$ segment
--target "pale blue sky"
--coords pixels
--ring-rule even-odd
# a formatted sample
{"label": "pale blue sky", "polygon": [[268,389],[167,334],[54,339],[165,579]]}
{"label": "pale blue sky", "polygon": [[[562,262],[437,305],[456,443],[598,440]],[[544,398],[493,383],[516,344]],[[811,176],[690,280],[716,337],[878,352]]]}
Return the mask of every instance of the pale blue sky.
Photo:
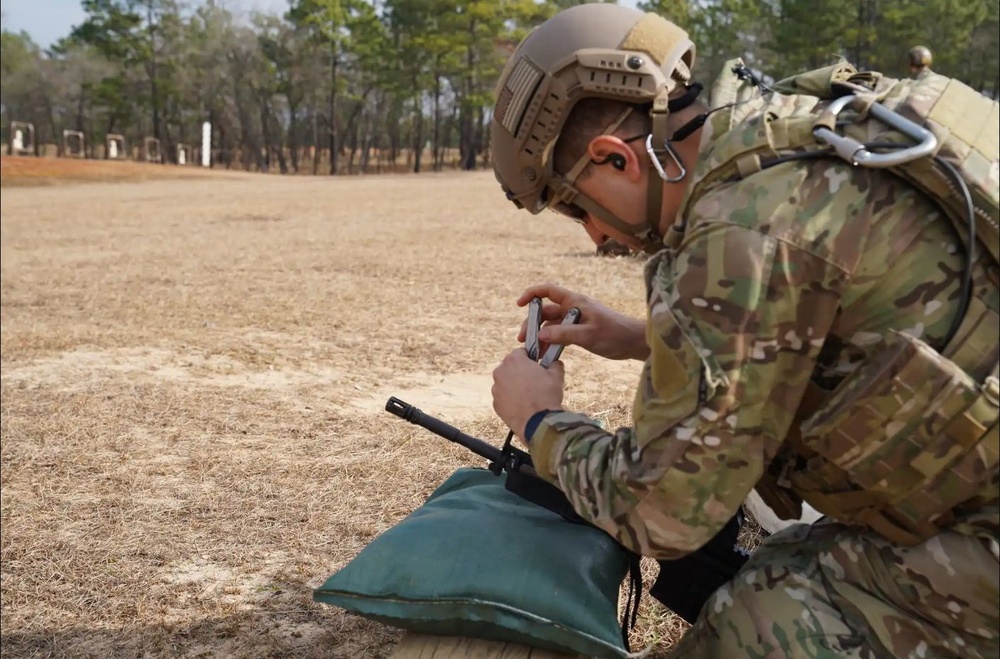
{"label": "pale blue sky", "polygon": [[[85,19],[80,0],[2,0],[2,27],[13,32],[26,31],[36,43],[43,47],[48,47],[61,37],[68,35],[73,26],[80,24]],[[217,4],[227,6],[234,12],[248,14],[255,9],[278,13],[284,12],[288,6],[288,0],[219,0]],[[635,6],[637,0],[619,0],[621,5]]]}
{"label": "pale blue sky", "polygon": [[[14,32],[25,31],[42,47],[47,47],[63,36],[67,36],[73,27],[83,22],[84,16],[80,0],[2,0],[2,18],[3,28]],[[217,4],[227,6],[234,12],[249,14],[254,8],[278,13],[283,12],[288,8],[288,0],[221,0]]]}

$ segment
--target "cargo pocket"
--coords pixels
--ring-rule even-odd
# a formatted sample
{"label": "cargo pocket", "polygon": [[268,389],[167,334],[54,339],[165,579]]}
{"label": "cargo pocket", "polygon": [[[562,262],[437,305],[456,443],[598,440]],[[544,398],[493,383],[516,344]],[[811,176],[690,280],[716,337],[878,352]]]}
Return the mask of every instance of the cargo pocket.
{"label": "cargo pocket", "polygon": [[795,487],[815,509],[847,523],[868,526],[892,541],[913,546],[948,526],[953,508],[996,487],[989,482],[997,466],[997,406],[990,399],[990,391],[973,380],[963,370],[918,339],[892,331],[884,348],[842,382],[826,404],[801,426],[802,450],[810,459],[790,476]]}

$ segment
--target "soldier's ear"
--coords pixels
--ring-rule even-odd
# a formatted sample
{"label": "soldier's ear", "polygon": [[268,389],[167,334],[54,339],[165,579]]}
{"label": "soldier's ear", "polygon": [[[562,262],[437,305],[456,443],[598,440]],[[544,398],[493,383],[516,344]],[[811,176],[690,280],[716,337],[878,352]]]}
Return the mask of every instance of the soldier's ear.
{"label": "soldier's ear", "polygon": [[636,179],[642,175],[642,168],[638,157],[629,145],[616,136],[610,135],[601,135],[594,138],[588,145],[588,153],[594,165],[610,165],[613,170],[624,173],[629,179]]}

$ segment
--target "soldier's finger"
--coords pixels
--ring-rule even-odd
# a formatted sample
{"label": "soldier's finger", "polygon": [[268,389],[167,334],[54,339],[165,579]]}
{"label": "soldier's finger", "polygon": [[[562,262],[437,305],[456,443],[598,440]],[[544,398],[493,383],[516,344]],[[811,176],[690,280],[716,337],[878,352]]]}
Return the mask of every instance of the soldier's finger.
{"label": "soldier's finger", "polygon": [[542,313],[542,320],[548,322],[560,322],[564,316],[567,310],[562,305],[554,304],[547,304],[543,306]]}
{"label": "soldier's finger", "polygon": [[564,378],[564,363],[560,360],[558,360],[549,365],[548,370],[557,374],[560,378]]}
{"label": "soldier's finger", "polygon": [[[542,307],[541,318],[543,325],[551,323],[557,323],[561,321],[565,314],[561,306],[554,304],[547,304]],[[522,342],[526,339],[527,331],[527,319],[521,321],[517,336],[517,340]]]}
{"label": "soldier's finger", "polygon": [[563,325],[554,323],[544,326],[539,333],[539,342],[543,342],[547,345],[552,344],[561,344],[566,346],[573,345],[586,345],[580,342],[586,341],[586,337],[589,330],[586,327],[578,325]]}
{"label": "soldier's finger", "polygon": [[525,306],[532,298],[537,297],[550,300],[558,304],[564,303],[565,299],[572,294],[569,290],[555,284],[548,283],[532,286],[525,290],[517,300],[517,306]]}

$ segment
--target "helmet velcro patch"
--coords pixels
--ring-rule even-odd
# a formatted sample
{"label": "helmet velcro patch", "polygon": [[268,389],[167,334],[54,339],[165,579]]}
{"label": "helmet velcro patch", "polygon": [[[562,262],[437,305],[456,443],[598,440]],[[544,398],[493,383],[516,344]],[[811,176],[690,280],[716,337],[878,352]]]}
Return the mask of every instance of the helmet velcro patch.
{"label": "helmet velcro patch", "polygon": [[[678,47],[689,43],[688,36],[685,31],[662,17],[648,12],[642,17],[628,33],[619,47],[619,49],[645,52],[652,57],[668,77],[673,74],[677,64],[681,63],[684,52],[677,53]],[[686,73],[687,66],[683,66],[681,73]],[[672,58],[677,60],[673,62],[667,61]],[[667,69],[664,65],[670,65]]]}

